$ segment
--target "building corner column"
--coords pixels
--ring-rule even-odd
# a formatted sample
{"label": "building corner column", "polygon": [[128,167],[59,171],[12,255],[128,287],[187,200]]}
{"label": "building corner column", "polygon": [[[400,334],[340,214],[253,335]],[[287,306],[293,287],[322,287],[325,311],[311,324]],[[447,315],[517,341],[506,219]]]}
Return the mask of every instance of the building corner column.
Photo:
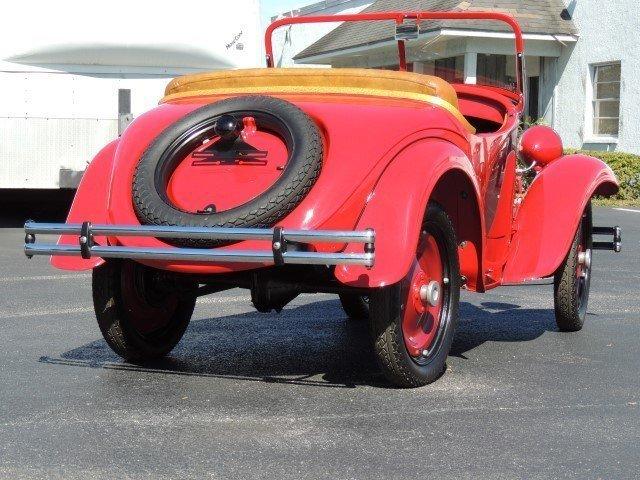
{"label": "building corner column", "polygon": [[469,84],[477,84],[477,52],[466,52],[464,56],[464,83]]}

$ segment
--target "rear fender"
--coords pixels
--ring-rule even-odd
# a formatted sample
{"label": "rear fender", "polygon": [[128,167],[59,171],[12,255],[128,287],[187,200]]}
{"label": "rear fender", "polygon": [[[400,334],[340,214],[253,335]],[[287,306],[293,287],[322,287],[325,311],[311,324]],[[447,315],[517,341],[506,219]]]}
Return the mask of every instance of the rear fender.
{"label": "rear fender", "polygon": [[[466,184],[471,185],[477,205],[479,190],[471,163],[463,151],[453,144],[436,139],[424,139],[409,146],[399,153],[381,175],[369,197],[355,229],[373,228],[376,232],[375,249],[375,265],[371,268],[355,265],[343,265],[336,267],[335,276],[341,283],[353,286],[372,288],[388,285],[398,282],[406,275],[415,256],[420,231],[426,207],[437,185],[446,184],[442,179],[455,177],[447,174],[458,173],[466,179]],[[459,208],[454,200],[461,193],[455,190],[445,197],[436,199],[448,211]],[[469,260],[481,271],[480,262],[482,246],[477,246],[475,258]],[[346,252],[362,252],[362,245],[348,244]],[[477,238],[482,239],[481,233]]]}
{"label": "rear fender", "polygon": [[[87,167],[77,190],[67,218],[67,223],[80,223],[87,221],[97,224],[104,224],[109,223],[107,210],[109,191],[109,179],[116,149],[119,141],[115,139],[100,151]],[[51,263],[54,267],[65,270],[72,270],[76,271],[92,269],[104,263],[103,259],[96,257],[88,259],[72,256],[56,256],[51,258]],[[58,239],[58,244],[78,245],[78,237],[71,235],[63,235]],[[99,244],[106,244],[106,238],[96,237],[95,242]]]}
{"label": "rear fender", "polygon": [[603,162],[598,159],[583,155],[567,155],[556,160],[544,168],[537,176],[529,188],[519,209],[515,223],[516,228],[503,274],[503,283],[521,283],[529,280],[543,278],[553,275],[566,256],[574,236],[582,214],[592,196],[597,195],[611,196],[618,191],[618,182],[612,170]]}

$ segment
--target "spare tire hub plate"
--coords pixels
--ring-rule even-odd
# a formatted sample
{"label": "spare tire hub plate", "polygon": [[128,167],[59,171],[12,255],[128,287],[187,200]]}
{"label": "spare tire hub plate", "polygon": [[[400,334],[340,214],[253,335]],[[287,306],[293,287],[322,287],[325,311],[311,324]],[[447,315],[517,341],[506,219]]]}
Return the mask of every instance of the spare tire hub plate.
{"label": "spare tire hub plate", "polygon": [[167,189],[167,198],[180,210],[194,213],[211,204],[215,204],[217,212],[231,209],[244,204],[258,196],[272,186],[281,175],[287,162],[288,154],[286,144],[274,133],[257,130],[241,136],[233,147],[216,149],[221,140],[217,137],[206,139],[200,144],[179,163],[170,177]]}

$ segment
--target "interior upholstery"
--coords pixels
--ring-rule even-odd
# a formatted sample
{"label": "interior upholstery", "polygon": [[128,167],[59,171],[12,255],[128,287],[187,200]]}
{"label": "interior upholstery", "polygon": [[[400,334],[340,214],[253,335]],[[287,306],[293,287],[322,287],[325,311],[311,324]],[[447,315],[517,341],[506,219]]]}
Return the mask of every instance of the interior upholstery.
{"label": "interior upholstery", "polygon": [[392,98],[404,98],[428,102],[445,108],[458,118],[469,131],[475,131],[458,110],[458,99],[454,88],[446,81],[438,77],[414,73],[383,70],[361,69],[275,68],[260,68],[203,73],[183,76],[171,81],[166,88],[163,102],[185,97],[210,95],[247,94],[263,93],[268,94],[331,94],[362,95]]}

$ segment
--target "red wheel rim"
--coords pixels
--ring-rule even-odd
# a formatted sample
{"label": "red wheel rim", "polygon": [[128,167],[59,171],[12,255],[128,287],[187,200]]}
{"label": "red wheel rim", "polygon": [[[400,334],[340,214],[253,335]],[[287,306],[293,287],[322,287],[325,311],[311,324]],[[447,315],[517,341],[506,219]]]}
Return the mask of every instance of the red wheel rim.
{"label": "red wheel rim", "polygon": [[178,301],[176,296],[159,292],[153,288],[153,272],[146,268],[134,262],[124,262],[121,271],[121,293],[125,312],[132,327],[142,336],[148,336],[163,330],[171,323]]}
{"label": "red wheel rim", "polygon": [[[436,238],[431,234],[423,233],[409,275],[409,286],[402,319],[402,329],[405,343],[408,353],[413,357],[426,359],[433,353],[435,344],[441,335],[444,326],[443,321],[443,308],[448,296],[445,290],[448,283],[439,244]],[[438,289],[438,295],[433,295],[433,287]]]}
{"label": "red wheel rim", "polygon": [[578,308],[581,312],[586,306],[586,297],[588,293],[590,279],[591,257],[591,246],[589,242],[589,230],[586,217],[583,218],[579,228],[579,233],[577,249],[577,257],[575,274],[576,278],[575,287],[575,293],[578,304]]}

